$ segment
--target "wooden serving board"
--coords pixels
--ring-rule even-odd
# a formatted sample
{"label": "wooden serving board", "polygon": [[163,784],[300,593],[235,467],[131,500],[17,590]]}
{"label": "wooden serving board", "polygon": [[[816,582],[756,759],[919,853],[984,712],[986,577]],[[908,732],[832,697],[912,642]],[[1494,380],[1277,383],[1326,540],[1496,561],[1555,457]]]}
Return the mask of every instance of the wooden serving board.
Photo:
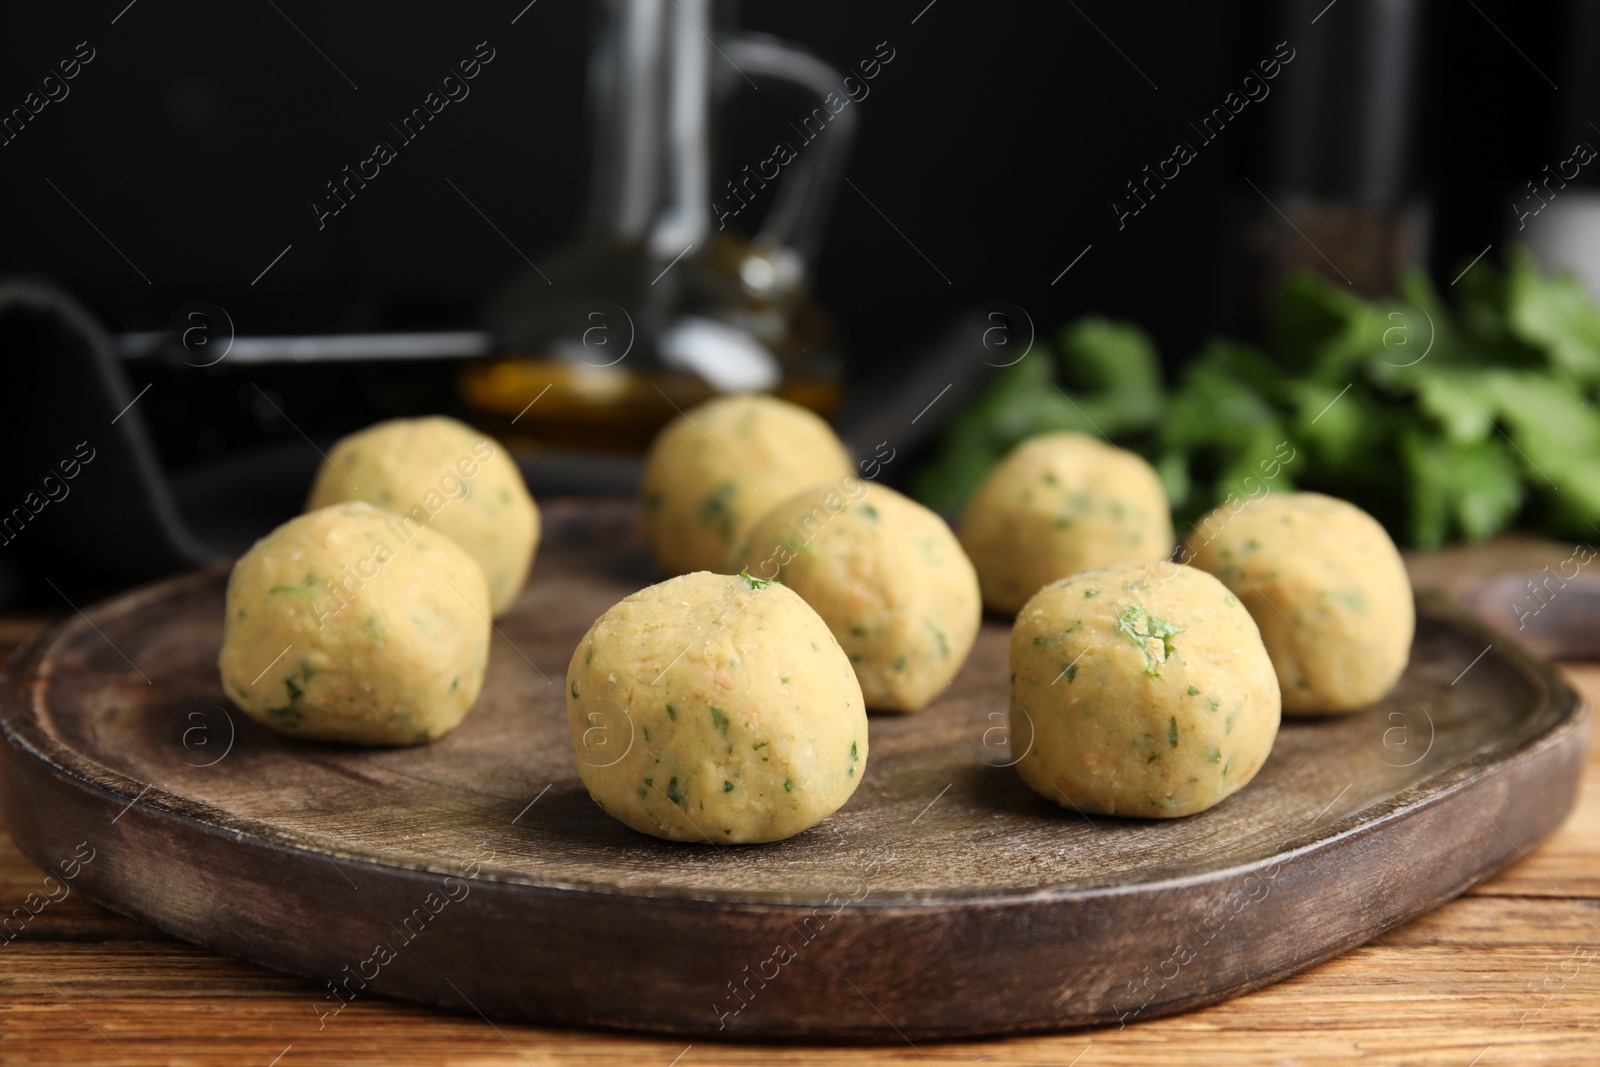
{"label": "wooden serving board", "polygon": [[1,801],[9,831],[29,857],[102,904],[211,949],[326,982],[306,1008],[332,1018],[349,1001],[383,994],[491,1016],[715,1036],[895,1040],[1033,1031],[1152,1018],[1249,992],[1342,952],[1449,899],[1534,847],[1570,812],[1585,750],[1588,712],[1553,669],[1442,607],[1423,605],[1411,667],[1392,696],[1368,712],[1336,719],[1286,722],[1271,757],[1253,784],[1208,813],[1170,822],[1082,817],[1035,796],[1006,764],[1007,626],[991,619],[952,689],[923,714],[872,717],[870,766],[856,795],[839,814],[793,840],[765,846],[673,845],[631,832],[594,806],[580,783],[567,734],[562,685],[567,658],[592,619],[651,578],[628,505],[559,503],[546,509],[547,539],[528,590],[497,630],[484,694],[461,728],[427,747],[383,750],[292,742],[257,726],[226,702],[216,671],[226,570],[200,572],[130,593],[68,620],[12,659],[4,683]]}

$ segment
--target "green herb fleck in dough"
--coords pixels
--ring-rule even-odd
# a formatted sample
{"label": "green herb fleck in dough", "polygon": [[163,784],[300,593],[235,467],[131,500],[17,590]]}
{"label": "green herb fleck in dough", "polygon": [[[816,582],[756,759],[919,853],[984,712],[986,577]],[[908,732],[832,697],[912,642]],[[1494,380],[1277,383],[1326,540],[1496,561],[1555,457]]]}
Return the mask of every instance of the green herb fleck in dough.
{"label": "green herb fleck in dough", "polygon": [[791,679],[792,675],[784,675],[780,677],[780,683],[786,686],[790,684]]}
{"label": "green herb fleck in dough", "polygon": [[1195,696],[1199,695],[1200,691],[1196,686],[1191,685],[1187,687],[1187,694],[1191,696]]}
{"label": "green herb fleck in dough", "polygon": [[863,504],[857,509],[863,514],[871,520],[875,522],[879,520],[879,514],[875,507],[871,505]]}
{"label": "green herb fleck in dough", "polygon": [[672,705],[668,704],[666,707],[666,711],[669,717],[669,719],[675,721],[677,717],[675,709]]}
{"label": "green herb fleck in dough", "polygon": [[792,780],[786,779],[784,785],[785,791],[792,793],[794,788]]}
{"label": "green herb fleck in dough", "polygon": [[1053,472],[1047,471],[1042,476],[1043,483],[1049,485],[1055,485],[1059,484],[1057,476]]}
{"label": "green herb fleck in dough", "polygon": [[1087,599],[1092,598],[1098,594],[1098,590],[1092,589],[1084,591],[1084,598]]}
{"label": "green herb fleck in dough", "polygon": [[653,778],[648,778],[648,777],[643,780],[647,786],[654,786]]}
{"label": "green herb fleck in dough", "polygon": [[1075,662],[1068,664],[1064,669],[1069,685],[1073,683],[1078,673],[1078,668]]}
{"label": "green herb fleck in dough", "polygon": [[714,726],[726,737],[729,720],[727,716],[719,709],[713,706],[709,709]]}
{"label": "green herb fleck in dough", "polygon": [[1233,758],[1231,756],[1228,761],[1222,766],[1221,773],[1223,777],[1227,777],[1232,766],[1233,762]]}
{"label": "green herb fleck in dough", "polygon": [[751,590],[760,590],[765,588],[773,583],[774,579],[759,579],[750,575],[747,569],[742,569],[739,576],[744,579]]}
{"label": "green herb fleck in dough", "polygon": [[269,593],[274,594],[282,593],[295,595],[309,601],[313,599],[313,593],[310,587],[294,585],[278,585],[270,588]]}
{"label": "green herb fleck in dough", "polygon": [[1167,740],[1172,748],[1178,747],[1178,727],[1175,716],[1169,719],[1169,726],[1167,734]]}
{"label": "green herb fleck in dough", "polygon": [[687,797],[685,792],[679,792],[678,780],[675,776],[670,778],[667,793],[668,798],[675,804],[682,808],[686,802]]}
{"label": "green herb fleck in dough", "polygon": [[1220,702],[1214,698],[1207,698],[1207,705],[1210,711],[1215,711],[1220,709]]}
{"label": "green herb fleck in dough", "polygon": [[852,761],[858,760],[858,749],[857,742],[853,741],[850,750],[850,757]]}
{"label": "green herb fleck in dough", "polygon": [[303,692],[292,676],[285,679],[285,685],[287,690],[290,706],[294,707],[303,694]]}
{"label": "green herb fleck in dough", "polygon": [[868,632],[864,626],[858,625],[852,625],[849,630],[851,636],[864,638],[868,636]]}
{"label": "green herb fleck in dough", "polygon": [[811,646],[814,651],[821,652],[820,646],[815,642],[811,642]]}
{"label": "green herb fleck in dough", "polygon": [[752,747],[752,751],[758,750],[766,746],[769,743],[766,741],[761,741],[763,742],[755,743]]}
{"label": "green herb fleck in dough", "polygon": [[452,694],[457,692],[459,688],[459,676],[453,679],[449,690]]}
{"label": "green herb fleck in dough", "polygon": [[1146,764],[1152,763],[1159,759],[1159,753],[1152,752],[1147,757]]}
{"label": "green herb fleck in dough", "polygon": [[643,735],[644,739],[647,743],[651,741],[651,734],[648,726],[643,726]]}
{"label": "green herb fleck in dough", "polygon": [[237,614],[237,618],[240,620],[244,620],[248,618],[246,611],[240,610]]}
{"label": "green herb fleck in dough", "polygon": [[907,657],[903,655],[896,659],[893,668],[896,672],[903,672],[907,666]]}
{"label": "green herb fleck in dough", "polygon": [[[1159,665],[1172,655],[1174,637],[1183,631],[1184,627],[1151,615],[1142,607],[1136,604],[1124,608],[1118,615],[1113,630],[1128,637],[1144,655],[1146,660],[1146,673],[1152,677],[1160,677]],[[1159,658],[1151,654],[1150,643],[1153,639],[1161,642],[1161,654]]]}
{"label": "green herb fleck in dough", "polygon": [[701,505],[699,511],[701,522],[716,526],[721,540],[725,543],[731,542],[734,517],[729,505],[732,499],[738,492],[737,486],[730,482],[724,482],[717,486]]}
{"label": "green herb fleck in dough", "polygon": [[723,784],[723,792],[731,792],[734,787],[732,782],[725,780]]}
{"label": "green herb fleck in dough", "polygon": [[1352,611],[1366,611],[1371,605],[1366,604],[1366,598],[1362,594],[1362,590],[1353,589],[1349,592],[1339,593],[1334,598]]}
{"label": "green herb fleck in dough", "polygon": [[592,644],[586,652],[585,663],[587,665],[593,662],[594,650]]}
{"label": "green herb fleck in dough", "polygon": [[575,700],[580,699],[575,679],[571,684],[570,689],[571,697]]}
{"label": "green herb fleck in dough", "polygon": [[1210,761],[1216,763],[1220,763],[1222,760],[1220,748],[1215,746],[1211,748]]}
{"label": "green herb fleck in dough", "polygon": [[935,637],[938,643],[941,656],[945,661],[949,659],[950,651],[947,639],[943,631],[939,628],[931,621],[924,619],[925,624]]}

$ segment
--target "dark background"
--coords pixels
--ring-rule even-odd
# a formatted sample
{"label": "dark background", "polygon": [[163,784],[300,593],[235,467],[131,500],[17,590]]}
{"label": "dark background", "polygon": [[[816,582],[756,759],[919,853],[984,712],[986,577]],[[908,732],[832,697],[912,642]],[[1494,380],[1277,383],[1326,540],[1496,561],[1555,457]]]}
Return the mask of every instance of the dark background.
{"label": "dark background", "polygon": [[[1405,133],[1394,197],[1426,206],[1430,220],[1424,263],[1442,280],[1513,227],[1512,197],[1600,120],[1597,5],[1559,0],[1226,0],[1202,4],[1081,0],[1067,3],[750,2],[724,16],[808,46],[843,72],[886,45],[895,52],[860,105],[860,135],[816,271],[815,293],[836,320],[848,377],[865,397],[907,381],[955,319],[990,300],[1020,304],[1043,331],[1090,311],[1136,320],[1154,334],[1170,372],[1211,332],[1250,332],[1240,313],[1239,235],[1246,216],[1265,211],[1261,195],[1349,193],[1345,164],[1363,133],[1350,100],[1375,72],[1366,26],[1376,12],[1416,7],[1419,25],[1406,64],[1415,94],[1383,98]],[[90,5],[34,5],[10,11],[0,43],[0,113],[7,112],[85,40],[96,57],[14,142],[0,148],[0,277],[49,280],[77,296],[113,332],[161,329],[180,305],[202,298],[226,307],[240,335],[462,328],[502,282],[577,235],[583,216],[590,168],[584,100],[591,9],[577,0],[464,4],[313,5],[300,0],[215,4],[114,0]],[[129,386],[158,383],[138,407],[164,468],[178,474],[274,441],[304,450],[300,432],[323,442],[385,416],[452,408],[450,366],[253,366],[243,375],[227,364],[208,369],[140,365]],[[1110,202],[1286,39],[1299,57],[1156,200],[1119,230]],[[464,101],[451,104],[321,231],[311,205],[346,164],[352,165],[481,41],[496,50]],[[810,104],[774,86],[734,94],[713,186],[761,158]],[[1295,80],[1324,85],[1315,106],[1294,103]],[[8,387],[26,388],[28,368],[10,367]]]}

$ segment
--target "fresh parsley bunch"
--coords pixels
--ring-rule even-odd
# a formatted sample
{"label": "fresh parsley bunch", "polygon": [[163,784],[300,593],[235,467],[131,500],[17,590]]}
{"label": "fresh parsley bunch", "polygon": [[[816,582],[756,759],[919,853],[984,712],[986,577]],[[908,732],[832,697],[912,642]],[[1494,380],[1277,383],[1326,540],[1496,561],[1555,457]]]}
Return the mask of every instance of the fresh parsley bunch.
{"label": "fresh parsley bunch", "polygon": [[1090,317],[1066,327],[1054,351],[1040,343],[949,424],[935,453],[914,475],[913,491],[925,504],[947,512],[957,511],[992,465],[1015,444],[1036,433],[1076,429],[1142,453],[1159,470],[1181,526],[1225,500],[1292,488],[1314,489],[1350,500],[1377,516],[1399,541],[1428,548],[1458,538],[1481,540],[1514,523],[1562,536],[1600,535],[1600,309],[1575,276],[1540,274],[1527,250],[1517,249],[1501,270],[1486,262],[1474,266],[1458,281],[1459,301],[1449,308],[1421,270],[1407,275],[1396,298],[1370,302],[1315,274],[1296,274],[1282,287],[1268,350],[1240,340],[1214,338],[1184,368],[1176,387],[1164,388],[1155,346],[1138,326]]}

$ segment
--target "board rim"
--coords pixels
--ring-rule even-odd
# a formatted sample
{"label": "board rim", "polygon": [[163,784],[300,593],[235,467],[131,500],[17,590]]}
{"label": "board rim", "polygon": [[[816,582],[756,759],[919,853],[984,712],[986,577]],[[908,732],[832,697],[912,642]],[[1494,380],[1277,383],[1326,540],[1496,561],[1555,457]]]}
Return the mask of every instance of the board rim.
{"label": "board rim", "polygon": [[[1365,808],[1283,841],[1276,853],[1197,869],[1129,871],[1115,883],[1021,887],[992,892],[956,890],[876,891],[852,905],[870,937],[901,938],[924,917],[951,914],[973,919],[1002,941],[1018,945],[1032,923],[1105,913],[1127,897],[1155,911],[1172,912],[1187,892],[1216,898],[1254,873],[1293,863],[1298,874],[1335,873],[1394,851],[1393,840],[1418,840],[1469,807],[1517,813],[1516,821],[1489,822],[1502,837],[1385,911],[1361,921],[1343,916],[1305,943],[1263,951],[1267,961],[1247,973],[1230,967],[1140,1008],[1141,1020],[1187,1010],[1252,991],[1323,962],[1444,903],[1512,862],[1554,831],[1570,814],[1586,748],[1590,709],[1555,668],[1440,597],[1423,596],[1419,605],[1427,618],[1483,641],[1535,691],[1528,715],[1545,723],[1459,760]],[[380,878],[392,896],[418,892],[446,869],[351,852],[318,841],[316,849],[271,825],[138,782],[56,738],[45,718],[53,652],[98,622],[218,579],[230,566],[224,563],[142,586],[65,619],[17,650],[0,674],[1,806],[17,846],[38,863],[52,855],[52,820],[127,818],[123,829],[171,839],[199,832],[197,855],[217,855],[242,845],[266,863],[328,859],[331,870]],[[989,1035],[1047,1032],[1117,1021],[1102,1005],[1049,1011],[1036,998],[1021,1006],[956,1007],[937,1021],[895,1024],[860,1009],[821,1019],[804,1007],[722,1032],[685,1014],[634,1016],[601,998],[579,1007],[490,1002],[488,1014],[542,1023],[747,1040],[790,1038],[827,1042],[961,1039]],[[720,964],[738,962],[748,940],[805,914],[816,899],[791,893],[682,888],[653,892],[504,878],[487,863],[478,878],[493,908],[542,916],[586,914],[680,927],[705,922],[708,906],[742,929],[712,953]],[[264,966],[314,979],[326,978],[307,953],[251,940],[249,933],[210,925],[165,903],[152,905],[117,890],[114,876],[105,890],[90,878],[78,883],[88,898],[187,941]],[[454,974],[479,1000],[430,984],[426,976],[400,976],[378,993],[459,1011],[477,1011],[489,992],[470,983],[478,976]],[[1538,812],[1519,808],[1503,782],[1554,782],[1565,803]],[[886,977],[876,974],[861,983],[882,998]],[[46,795],[61,808],[36,803]]]}

